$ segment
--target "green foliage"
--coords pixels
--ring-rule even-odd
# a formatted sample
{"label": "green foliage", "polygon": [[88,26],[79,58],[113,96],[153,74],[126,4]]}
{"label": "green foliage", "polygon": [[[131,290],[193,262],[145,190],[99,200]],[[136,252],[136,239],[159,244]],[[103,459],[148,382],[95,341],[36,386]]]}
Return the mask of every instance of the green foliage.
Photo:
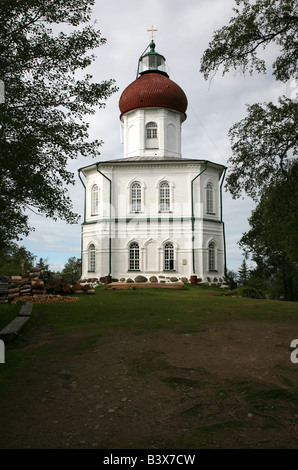
{"label": "green foliage", "polygon": [[243,287],[247,286],[249,282],[250,272],[247,265],[246,260],[244,259],[238,271],[238,278],[237,276],[238,284],[239,286]]}
{"label": "green foliage", "polygon": [[287,173],[295,156],[298,152],[298,142],[296,130],[298,126],[298,104],[287,97],[281,97],[277,106],[272,103],[254,104],[248,107],[247,117],[234,125],[229,131],[229,136],[231,140],[232,154],[229,161],[232,166],[226,180],[228,189],[234,198],[239,197],[243,191],[253,199],[257,201],[265,189],[278,178],[283,178]]}
{"label": "green foliage", "polygon": [[297,77],[297,0],[257,0],[253,3],[248,0],[236,0],[236,4],[243,9],[234,8],[235,15],[231,19],[228,26],[224,26],[214,33],[213,39],[201,60],[201,70],[206,80],[212,71],[216,72],[223,66],[223,74],[232,69],[239,69],[243,72],[248,70],[250,74],[255,70],[260,73],[266,71],[266,62],[257,55],[258,49],[265,48],[270,44],[274,43],[279,54],[273,63],[273,73],[277,80],[286,81],[293,77]]}
{"label": "green foliage", "polygon": [[19,247],[19,246],[15,244],[10,244],[12,245],[8,248],[0,251],[0,275],[4,275],[8,276],[13,275],[19,275],[27,273],[33,265],[36,257],[23,246]]}
{"label": "green foliage", "polygon": [[[74,183],[74,175],[67,169],[68,159],[74,159],[79,155],[94,157],[98,155],[101,141],[89,141],[88,123],[83,120],[86,115],[94,114],[95,109],[104,107],[106,99],[116,90],[113,79],[96,83],[91,75],[81,72],[93,62],[95,56],[89,52],[107,42],[91,23],[91,10],[94,0],[12,0],[2,0],[0,6],[0,78],[5,84],[5,102],[0,104],[0,163],[1,167],[0,188],[0,209],[1,215],[0,238],[2,246],[7,246],[11,240],[19,240],[21,234],[27,235],[30,230],[26,209],[33,209],[55,219],[60,218],[70,223],[76,223],[79,216],[72,211],[72,204],[67,192],[66,185]],[[66,26],[68,33],[58,31],[61,25]]]}
{"label": "green foliage", "polygon": [[64,279],[67,280],[72,283],[76,281],[80,276],[81,272],[80,273],[81,260],[75,257],[70,257],[66,263],[61,273]]}
{"label": "green foliage", "polygon": [[[212,71],[217,72],[222,65],[224,74],[231,69],[240,69],[243,73],[247,71],[251,73],[255,70],[259,72],[266,72],[266,65],[264,59],[259,58],[257,53],[260,48],[266,48],[269,44],[279,46],[274,49],[278,55],[272,65],[274,74],[276,79],[285,82],[291,79],[298,79],[297,70],[297,44],[296,40],[298,29],[297,0],[257,0],[251,4],[249,0],[236,0],[237,5],[242,8],[234,8],[235,15],[231,19],[228,25],[215,32],[213,39],[201,60],[201,71],[207,79]],[[229,132],[232,145],[232,155],[229,160],[231,164],[226,186],[234,198],[241,197],[242,190],[256,201],[275,178],[286,173],[293,157],[297,156],[297,140],[298,108],[297,100],[280,97],[278,105],[271,103],[255,104],[248,107],[248,114],[246,118],[233,126]]]}
{"label": "green foliage", "polygon": [[246,233],[244,233],[239,245],[244,249],[246,254],[250,254],[253,260],[257,264],[259,276],[263,276],[270,280],[270,284],[277,284],[279,279],[280,286],[285,300],[294,300],[298,298],[297,283],[294,281],[298,279],[298,257],[297,253],[298,239],[298,162],[292,163],[292,166],[285,178],[271,184],[269,188],[264,192],[259,203],[249,219],[251,229]]}
{"label": "green foliage", "polygon": [[[256,270],[250,275],[249,285],[261,285],[266,288],[281,292],[272,286],[278,286],[278,279],[282,279],[282,294],[284,299],[296,299],[298,295],[295,285],[297,277],[297,209],[297,152],[298,100],[293,96],[289,98],[283,96],[278,99],[277,105],[271,102],[248,106],[248,112],[246,118],[233,125],[229,132],[232,148],[232,154],[229,160],[231,166],[226,181],[226,187],[235,199],[246,193],[258,204],[249,221],[252,230],[244,234],[240,242],[246,253],[251,255],[257,266]],[[297,64],[298,0],[257,0],[253,2],[246,0],[235,0],[238,8],[234,8],[234,14],[228,25],[215,32],[213,39],[201,60],[201,71],[207,79],[212,71],[216,72],[223,66],[223,74],[233,69],[251,73],[255,70],[259,72],[266,72],[267,68],[264,60],[256,55],[261,48],[266,48],[269,44],[277,46],[273,50],[276,56],[272,64],[273,74],[278,81],[298,80]]]}
{"label": "green foliage", "polygon": [[262,299],[266,298],[264,293],[261,289],[257,289],[253,287],[240,287],[228,292],[223,294],[226,296],[233,296],[237,295],[241,297],[257,299]]}
{"label": "green foliage", "polygon": [[228,269],[227,268],[226,276],[228,283],[230,287],[230,289],[235,289],[237,286],[237,274],[234,270]]}
{"label": "green foliage", "polygon": [[43,260],[42,256],[36,264],[36,268],[37,267],[43,270],[48,270],[49,268],[48,262],[48,258],[44,259]]}

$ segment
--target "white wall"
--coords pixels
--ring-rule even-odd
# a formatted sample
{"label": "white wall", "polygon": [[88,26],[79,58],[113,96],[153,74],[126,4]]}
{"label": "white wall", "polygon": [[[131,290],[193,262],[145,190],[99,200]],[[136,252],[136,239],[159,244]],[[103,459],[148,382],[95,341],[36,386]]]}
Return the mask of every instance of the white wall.
{"label": "white wall", "polygon": [[[138,109],[125,113],[122,117],[124,141],[124,157],[131,157],[136,156],[140,157],[147,156],[156,156],[161,157],[168,156],[181,157],[181,124],[184,118],[182,114],[176,111],[163,108],[145,108],[143,109]],[[158,139],[146,139],[146,124],[150,122],[156,122],[158,129]]]}
{"label": "white wall", "polygon": [[[173,275],[177,277],[188,277],[193,274],[193,247],[195,255],[195,274],[204,278],[224,275],[224,252],[222,228],[220,220],[219,183],[219,169],[211,165],[193,182],[194,208],[196,218],[194,246],[192,242],[191,203],[191,181],[203,170],[203,163],[166,162],[161,160],[151,165],[143,161],[118,164],[102,164],[99,169],[112,180],[112,218],[117,220],[111,224],[112,246],[112,276],[117,278],[134,277],[138,274],[151,275]],[[85,170],[86,180],[86,223],[83,227],[83,277],[89,277],[87,257],[89,244],[94,243],[96,250],[96,268],[95,277],[106,276],[109,272],[109,181],[97,172],[95,166]],[[171,213],[162,213],[158,212],[159,192],[159,183],[166,180],[170,183],[171,193]],[[130,212],[130,185],[134,180],[141,183],[143,204],[142,211],[136,214]],[[175,250],[175,272],[168,273],[163,271],[163,246],[167,240],[173,242]],[[129,243],[136,240],[140,247],[140,273],[129,272],[128,259]],[[214,186],[214,214],[206,214],[205,206],[206,184],[211,180]],[[208,244],[211,239],[216,244],[216,261],[217,273],[208,273]],[[93,217],[90,210],[91,200],[91,188],[95,181],[99,188],[99,214]]]}

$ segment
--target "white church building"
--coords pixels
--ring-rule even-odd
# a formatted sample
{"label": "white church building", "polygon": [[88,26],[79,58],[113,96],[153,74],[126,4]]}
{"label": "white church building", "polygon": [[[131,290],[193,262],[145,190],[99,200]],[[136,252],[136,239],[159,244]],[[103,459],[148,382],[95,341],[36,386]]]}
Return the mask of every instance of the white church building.
{"label": "white church building", "polygon": [[155,44],[153,40],[139,61],[138,77],[122,93],[119,104],[123,132],[124,152],[123,159],[101,161],[79,169],[79,175],[85,190],[84,220],[82,224],[82,278],[92,277],[122,280],[134,280],[140,275],[147,278],[188,280],[197,276],[200,282],[220,282],[225,274],[225,242],[221,190],[225,172],[224,165],[202,159],[181,158],[181,127],[186,118],[187,98],[184,92],[167,74],[164,57],[155,51]]}

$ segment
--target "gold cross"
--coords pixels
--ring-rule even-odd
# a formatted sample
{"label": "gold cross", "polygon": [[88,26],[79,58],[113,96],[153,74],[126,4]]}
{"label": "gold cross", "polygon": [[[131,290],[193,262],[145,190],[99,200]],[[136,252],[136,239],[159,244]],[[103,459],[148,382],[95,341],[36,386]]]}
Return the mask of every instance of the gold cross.
{"label": "gold cross", "polygon": [[148,33],[149,32],[151,31],[152,35],[152,41],[154,38],[153,33],[155,32],[153,31],[158,31],[158,29],[154,29],[153,25],[152,24],[151,29],[147,29]]}

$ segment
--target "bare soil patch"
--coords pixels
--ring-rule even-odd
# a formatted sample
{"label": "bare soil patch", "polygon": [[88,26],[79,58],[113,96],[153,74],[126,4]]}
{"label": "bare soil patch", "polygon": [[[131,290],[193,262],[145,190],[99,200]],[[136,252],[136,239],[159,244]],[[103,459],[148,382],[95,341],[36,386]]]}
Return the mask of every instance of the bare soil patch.
{"label": "bare soil patch", "polygon": [[14,377],[11,388],[13,392],[0,400],[2,429],[0,440],[0,448],[65,448],[112,449],[135,448],[151,449],[172,448],[297,448],[298,436],[298,365],[290,362],[290,343],[298,334],[297,325],[279,322],[258,322],[245,320],[208,325],[200,331],[184,331],[178,327],[170,327],[151,332],[126,329],[103,329],[98,337],[92,337],[94,347],[82,351],[79,346],[90,339],[90,332],[64,337],[53,337],[50,331],[35,327],[33,343],[21,345],[24,349],[38,346],[55,347],[56,353],[42,358],[37,355],[31,362],[25,375]]}

